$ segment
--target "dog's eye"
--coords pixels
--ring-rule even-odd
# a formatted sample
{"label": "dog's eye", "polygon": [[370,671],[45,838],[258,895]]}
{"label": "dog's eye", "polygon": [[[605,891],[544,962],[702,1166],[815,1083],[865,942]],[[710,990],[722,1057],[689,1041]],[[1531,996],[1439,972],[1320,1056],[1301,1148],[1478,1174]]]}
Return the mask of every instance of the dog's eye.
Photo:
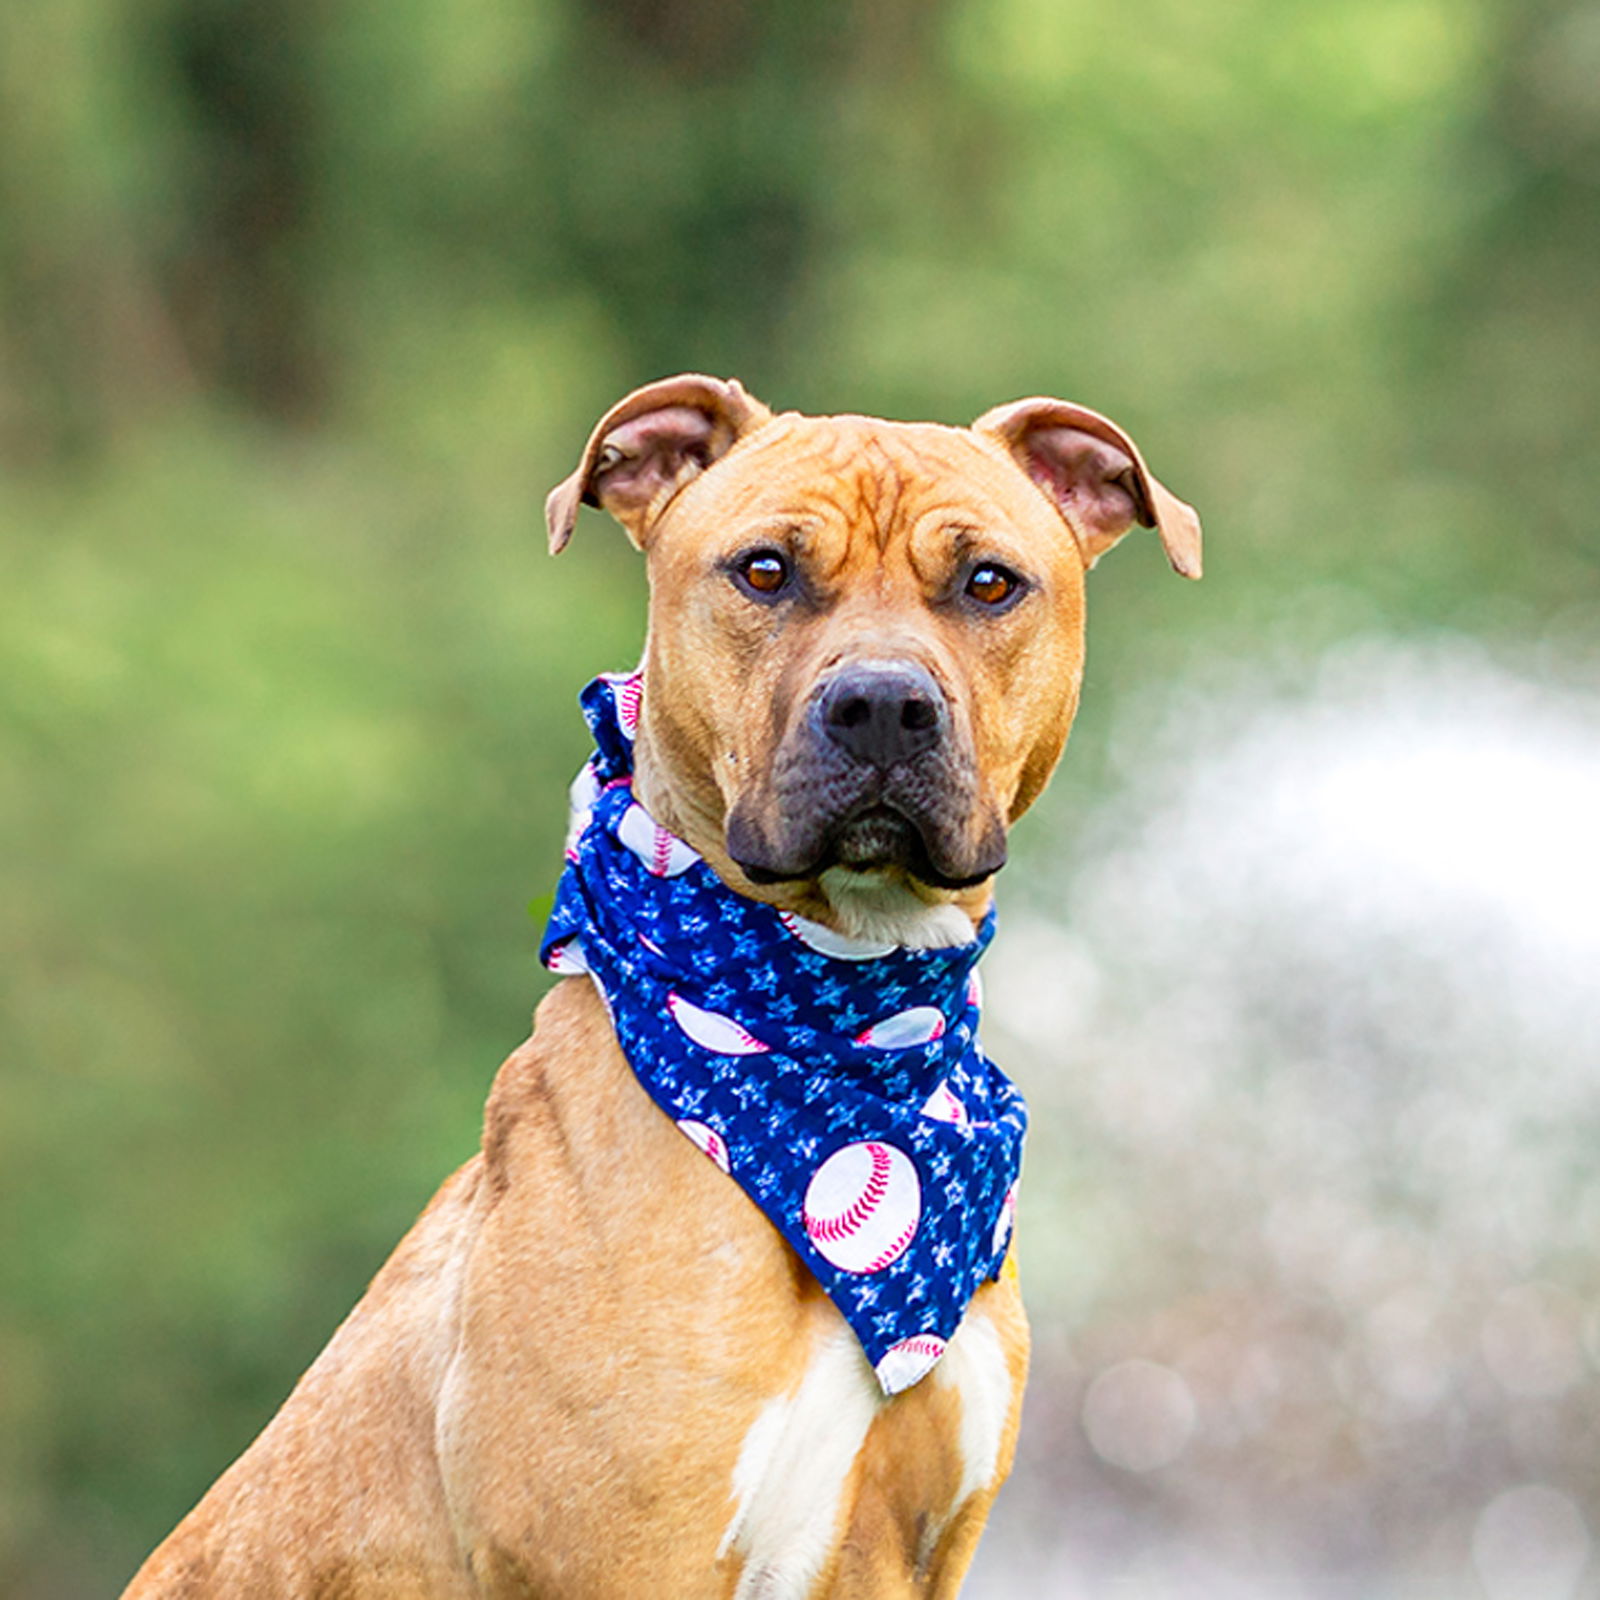
{"label": "dog's eye", "polygon": [[1001,606],[1019,592],[1023,582],[1015,573],[995,563],[983,563],[972,571],[965,586],[965,593],[987,607]]}
{"label": "dog's eye", "polygon": [[737,562],[734,571],[744,587],[760,596],[772,596],[783,590],[790,581],[791,571],[788,560],[776,550],[762,549],[744,556]]}

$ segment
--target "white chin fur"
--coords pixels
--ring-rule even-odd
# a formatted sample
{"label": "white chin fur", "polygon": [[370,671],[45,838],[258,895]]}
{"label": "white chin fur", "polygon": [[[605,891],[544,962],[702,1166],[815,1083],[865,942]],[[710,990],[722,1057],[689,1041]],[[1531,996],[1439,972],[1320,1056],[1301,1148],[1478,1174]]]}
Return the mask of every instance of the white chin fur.
{"label": "white chin fur", "polygon": [[863,872],[837,866],[825,869],[819,882],[837,917],[839,931],[852,939],[917,948],[942,948],[968,944],[975,938],[972,920],[957,905],[947,902],[926,903],[902,881],[896,882],[883,872]]}

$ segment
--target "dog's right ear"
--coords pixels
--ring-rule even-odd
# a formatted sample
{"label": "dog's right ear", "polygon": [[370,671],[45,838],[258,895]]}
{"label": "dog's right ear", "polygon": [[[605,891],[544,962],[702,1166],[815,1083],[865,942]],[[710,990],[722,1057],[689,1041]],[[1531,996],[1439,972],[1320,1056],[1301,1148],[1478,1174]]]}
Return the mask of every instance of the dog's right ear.
{"label": "dog's right ear", "polygon": [[723,456],[742,436],[770,420],[771,413],[736,381],[685,373],[637,389],[606,413],[590,436],[578,469],[551,492],[545,505],[550,551],[559,554],[571,537],[580,504],[601,505],[622,523],[633,543],[643,549],[645,530],[680,488]]}

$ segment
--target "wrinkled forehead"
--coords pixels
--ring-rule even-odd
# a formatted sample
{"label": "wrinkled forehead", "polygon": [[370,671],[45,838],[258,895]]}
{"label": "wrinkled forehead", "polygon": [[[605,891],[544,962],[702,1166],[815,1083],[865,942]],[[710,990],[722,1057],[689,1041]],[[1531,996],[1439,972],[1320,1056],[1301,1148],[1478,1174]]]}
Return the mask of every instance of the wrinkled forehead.
{"label": "wrinkled forehead", "polygon": [[742,442],[681,495],[672,522],[695,522],[708,513],[749,526],[788,519],[801,523],[819,517],[856,535],[875,533],[880,546],[932,519],[973,526],[1037,532],[1040,538],[1058,544],[1064,532],[1056,515],[1001,448],[965,429],[932,424],[907,424],[853,416],[814,417],[782,414]]}

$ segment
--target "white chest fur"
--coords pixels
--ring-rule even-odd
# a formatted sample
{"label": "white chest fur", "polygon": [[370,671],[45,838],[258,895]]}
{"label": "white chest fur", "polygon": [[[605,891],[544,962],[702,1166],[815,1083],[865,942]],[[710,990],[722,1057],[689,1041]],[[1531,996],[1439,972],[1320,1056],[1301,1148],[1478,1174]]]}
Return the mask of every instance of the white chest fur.
{"label": "white chest fur", "polygon": [[719,1554],[738,1553],[744,1562],[735,1600],[803,1600],[833,1547],[844,1488],[858,1452],[885,1399],[854,1335],[841,1323],[817,1344],[797,1390],[766,1405],[747,1434],[732,1478],[737,1510],[724,1536]]}
{"label": "white chest fur", "polygon": [[[1000,1461],[1013,1401],[1013,1382],[997,1328],[988,1315],[969,1311],[930,1377],[933,1382],[957,1389],[961,1403],[960,1448],[963,1467],[961,1482],[949,1508],[952,1516],[972,1494],[993,1484],[1000,1469]],[[928,1531],[929,1549],[943,1532],[943,1525]]]}
{"label": "white chest fur", "polygon": [[[841,1324],[818,1341],[798,1388],[765,1406],[747,1434],[732,1479],[736,1510],[724,1535],[719,1555],[737,1554],[743,1562],[735,1600],[805,1600],[841,1535],[844,1494],[859,1452],[876,1417],[888,1405],[855,1337]],[[924,1538],[929,1550],[936,1544],[950,1518],[970,1494],[988,1486],[996,1475],[1012,1398],[1012,1383],[995,1325],[982,1313],[969,1313],[926,1383],[957,1390],[960,1398],[960,1485],[950,1505],[934,1508]]]}

